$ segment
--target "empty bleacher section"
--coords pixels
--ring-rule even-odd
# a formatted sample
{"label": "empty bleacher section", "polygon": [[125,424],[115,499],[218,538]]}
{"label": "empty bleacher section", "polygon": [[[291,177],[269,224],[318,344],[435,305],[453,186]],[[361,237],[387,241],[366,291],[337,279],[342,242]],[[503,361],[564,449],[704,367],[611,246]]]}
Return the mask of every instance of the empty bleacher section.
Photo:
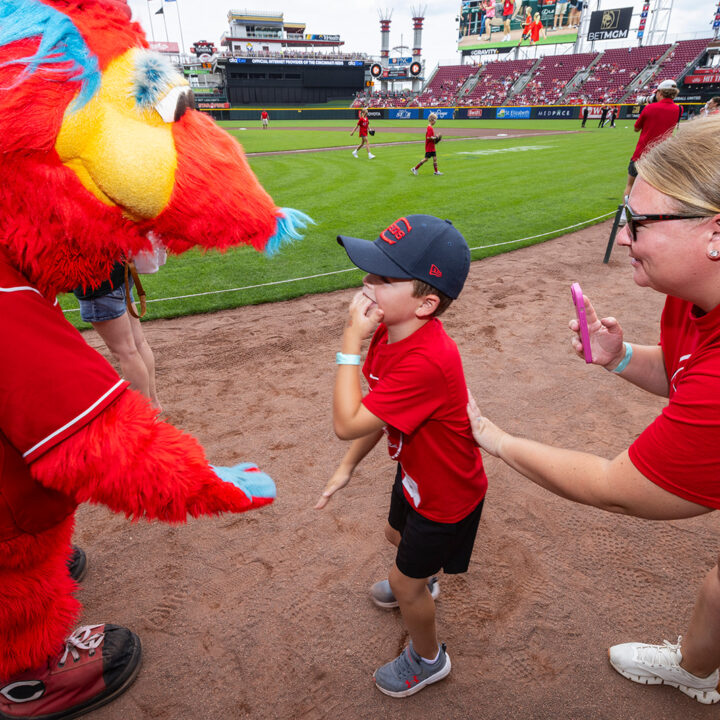
{"label": "empty bleacher section", "polygon": [[451,105],[455,103],[459,91],[470,76],[477,72],[477,67],[470,65],[451,65],[449,66],[439,66],[428,84],[417,98],[418,104],[425,106]]}
{"label": "empty bleacher section", "polygon": [[568,83],[580,72],[586,70],[598,56],[598,53],[583,53],[579,54],[556,56],[545,56],[535,70],[532,76],[519,93],[511,98],[507,104],[514,105],[550,105],[558,103],[562,96]]}
{"label": "empty bleacher section", "polygon": [[458,105],[479,106],[501,105],[506,100],[508,93],[517,80],[529,71],[536,61],[531,59],[493,62],[481,67],[476,84],[473,89],[458,100]]}

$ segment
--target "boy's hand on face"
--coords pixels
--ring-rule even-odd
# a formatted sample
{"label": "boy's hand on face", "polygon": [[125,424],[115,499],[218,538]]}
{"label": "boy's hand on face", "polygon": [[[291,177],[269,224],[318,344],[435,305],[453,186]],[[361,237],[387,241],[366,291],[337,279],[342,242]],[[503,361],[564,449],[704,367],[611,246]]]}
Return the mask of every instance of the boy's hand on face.
{"label": "boy's hand on face", "polygon": [[350,304],[348,322],[346,331],[352,334],[357,339],[361,341],[369,337],[374,331],[382,320],[384,315],[383,311],[379,309],[376,303],[365,295],[361,290],[354,297]]}

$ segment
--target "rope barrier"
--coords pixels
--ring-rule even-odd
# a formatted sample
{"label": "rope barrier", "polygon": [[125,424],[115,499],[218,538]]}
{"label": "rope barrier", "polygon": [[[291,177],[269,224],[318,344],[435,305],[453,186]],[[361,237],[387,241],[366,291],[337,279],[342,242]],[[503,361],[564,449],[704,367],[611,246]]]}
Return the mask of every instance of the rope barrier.
{"label": "rope barrier", "polygon": [[[232,292],[236,292],[297,282],[340,274],[355,271],[363,272],[358,268],[354,267],[306,276],[281,280],[228,289],[209,291],[172,297],[148,299],[147,304],[158,302],[173,301]],[[519,243],[550,235],[558,234],[615,215],[616,209],[608,213],[562,228],[523,238],[470,248],[471,251],[498,247],[510,244]],[[79,312],[79,307],[62,310],[65,313]]]}

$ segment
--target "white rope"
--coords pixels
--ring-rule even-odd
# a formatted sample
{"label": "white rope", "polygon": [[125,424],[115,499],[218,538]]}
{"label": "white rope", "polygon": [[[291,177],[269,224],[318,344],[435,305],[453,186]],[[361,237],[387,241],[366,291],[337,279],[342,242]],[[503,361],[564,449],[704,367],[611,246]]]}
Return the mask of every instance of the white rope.
{"label": "white rope", "polygon": [[[172,301],[226,293],[235,292],[297,282],[340,274],[355,271],[363,272],[358,268],[352,267],[313,275],[275,281],[247,286],[221,290],[217,290],[164,298],[148,299],[146,304],[157,302]],[[510,244],[519,243],[549,235],[561,233],[614,215],[616,210],[566,227],[527,237],[514,240],[469,248],[471,251],[503,246]],[[63,310],[64,313],[79,312],[79,307]]]}

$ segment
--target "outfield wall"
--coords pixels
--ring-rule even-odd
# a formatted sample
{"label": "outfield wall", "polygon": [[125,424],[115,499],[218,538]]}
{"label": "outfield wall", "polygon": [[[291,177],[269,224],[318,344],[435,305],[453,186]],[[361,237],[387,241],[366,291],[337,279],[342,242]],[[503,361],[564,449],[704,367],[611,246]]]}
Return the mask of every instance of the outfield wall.
{"label": "outfield wall", "polygon": [[[579,119],[582,106],[541,106],[463,107],[393,108],[369,108],[369,119],[415,120],[427,118],[430,113],[436,113],[439,119],[445,120],[460,119],[508,120],[519,119]],[[269,108],[271,122],[294,120],[322,120],[353,121],[357,119],[358,109],[342,108],[289,108],[277,109]],[[224,120],[246,122],[260,120],[260,113],[264,108],[236,108],[203,110],[217,120]],[[619,119],[636,118],[641,110],[641,105],[619,105]],[[692,113],[700,109],[703,103],[682,103],[686,110]],[[591,106],[590,119],[599,118],[599,106]]]}

